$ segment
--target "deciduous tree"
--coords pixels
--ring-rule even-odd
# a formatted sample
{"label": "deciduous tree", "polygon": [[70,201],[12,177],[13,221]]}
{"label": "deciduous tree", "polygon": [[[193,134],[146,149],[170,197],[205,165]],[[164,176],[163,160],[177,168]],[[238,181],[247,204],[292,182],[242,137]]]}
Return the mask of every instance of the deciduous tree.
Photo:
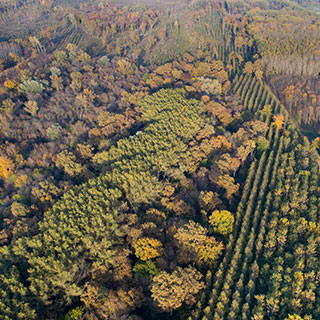
{"label": "deciduous tree", "polygon": [[145,237],[147,238],[142,238],[138,239],[136,243],[134,245],[135,253],[137,257],[144,261],[146,261],[160,256],[163,249],[160,241],[156,239]]}
{"label": "deciduous tree", "polygon": [[220,210],[214,210],[209,218],[209,221],[212,226],[214,231],[223,235],[227,235],[231,233],[233,229],[234,218],[233,214],[229,211],[228,210],[224,210],[218,211]]}
{"label": "deciduous tree", "polygon": [[183,269],[179,267],[171,274],[163,271],[153,278],[153,282],[151,287],[152,297],[162,310],[168,312],[172,313],[173,310],[181,307],[183,303],[190,306],[196,302],[196,298],[199,293],[204,287],[204,283],[202,280],[203,276],[193,267],[189,266],[189,267]]}

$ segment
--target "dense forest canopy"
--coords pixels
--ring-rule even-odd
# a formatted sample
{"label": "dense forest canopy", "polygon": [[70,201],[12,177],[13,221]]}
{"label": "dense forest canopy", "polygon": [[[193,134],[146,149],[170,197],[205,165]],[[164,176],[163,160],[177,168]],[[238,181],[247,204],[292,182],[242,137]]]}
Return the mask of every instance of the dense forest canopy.
{"label": "dense forest canopy", "polygon": [[258,0],[222,0],[162,1],[118,0],[111,1],[57,0],[2,0],[0,6],[0,320],[62,319],[67,320],[138,319],[239,320],[311,320],[320,318],[320,188],[320,62],[320,1]]}

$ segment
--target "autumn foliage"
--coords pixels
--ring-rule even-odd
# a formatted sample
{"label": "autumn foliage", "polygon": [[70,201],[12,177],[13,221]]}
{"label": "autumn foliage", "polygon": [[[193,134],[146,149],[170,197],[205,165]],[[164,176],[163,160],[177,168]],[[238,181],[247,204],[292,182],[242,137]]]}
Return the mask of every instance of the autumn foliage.
{"label": "autumn foliage", "polygon": [[105,1],[61,1],[0,1],[0,205],[0,319],[11,320],[53,319],[80,320],[157,319],[220,320],[261,319],[310,320],[319,318],[319,254],[320,250],[319,169],[320,140],[317,133],[320,119],[319,64],[319,15],[301,7],[315,8],[314,2],[296,0],[280,1],[165,1],[152,6],[112,4]]}
{"label": "autumn foliage", "polygon": [[146,261],[157,257],[160,256],[162,249],[162,245],[160,241],[156,239],[148,238],[140,238],[134,245],[135,251],[135,255],[143,261]]}
{"label": "autumn foliage", "polygon": [[12,160],[5,156],[0,156],[0,177],[5,178],[9,177],[13,172],[14,166],[14,164]]}

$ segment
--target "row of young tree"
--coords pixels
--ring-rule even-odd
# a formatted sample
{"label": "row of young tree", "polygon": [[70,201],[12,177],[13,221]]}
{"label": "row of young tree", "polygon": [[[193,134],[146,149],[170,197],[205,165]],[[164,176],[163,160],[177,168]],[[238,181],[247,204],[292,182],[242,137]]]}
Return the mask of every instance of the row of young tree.
{"label": "row of young tree", "polygon": [[[252,312],[254,319],[261,319],[267,315],[270,319],[291,317],[295,319],[316,319],[319,312],[317,305],[319,300],[319,292],[317,284],[317,277],[319,273],[319,265],[317,255],[319,251],[318,241],[319,235],[318,218],[319,204],[317,200],[319,171],[318,166],[319,160],[318,156],[310,146],[306,139],[302,139],[294,131],[288,139],[286,152],[282,155],[273,197],[273,205],[268,224],[264,249],[258,261],[260,268],[260,278],[253,294],[255,303]],[[309,156],[305,157],[306,152]]]}
{"label": "row of young tree", "polygon": [[[252,287],[257,277],[257,264],[253,262],[253,248],[255,244],[261,250],[262,245],[263,233],[259,232],[261,225],[265,227],[266,220],[271,200],[267,190],[271,190],[274,183],[275,174],[282,148],[282,139],[280,140],[279,133],[283,126],[283,123],[276,123],[276,118],[279,117],[285,118],[281,115],[274,114],[274,122],[270,123],[271,108],[270,113],[267,117],[259,111],[264,110],[264,103],[260,103],[260,97],[263,90],[266,94],[271,95],[270,91],[259,82],[253,78],[243,76],[234,82],[233,88],[242,98],[246,107],[249,109],[249,103],[246,97],[248,92],[252,92],[255,103],[250,102],[250,109],[254,109],[257,115],[266,121],[270,128],[264,139],[263,144],[264,148],[260,148],[260,158],[258,162],[254,161],[251,165],[236,214],[234,231],[230,240],[227,245],[224,257],[215,273],[211,284],[206,284],[209,289],[207,298],[203,300],[204,305],[199,307],[197,311],[193,313],[193,319],[227,319],[246,318],[251,300],[245,291],[247,287]],[[253,94],[252,90],[254,86],[258,87]],[[249,279],[249,274],[252,279]]]}
{"label": "row of young tree", "polygon": [[[262,154],[258,165],[253,161],[243,192],[242,198],[239,204],[233,237],[226,248],[225,255],[213,279],[211,293],[210,284],[206,284],[208,295],[203,301],[204,305],[199,305],[191,319],[233,319],[242,318],[263,319],[267,317],[271,319],[315,319],[319,311],[315,306],[319,298],[316,283],[316,279],[319,267],[315,256],[319,250],[316,244],[318,233],[317,219],[319,210],[317,200],[319,169],[319,157],[308,141],[300,136],[292,122],[286,120],[287,114],[281,105],[282,116],[281,126],[275,118],[268,134],[271,150]],[[245,106],[249,107],[249,102],[245,100],[247,90],[254,90],[243,77],[235,83],[234,88],[242,97]],[[252,107],[262,111],[263,103],[259,108],[259,99],[254,98],[256,102]],[[247,213],[241,218],[244,206]],[[255,172],[255,181],[251,181]],[[250,190],[250,194],[245,190]]]}

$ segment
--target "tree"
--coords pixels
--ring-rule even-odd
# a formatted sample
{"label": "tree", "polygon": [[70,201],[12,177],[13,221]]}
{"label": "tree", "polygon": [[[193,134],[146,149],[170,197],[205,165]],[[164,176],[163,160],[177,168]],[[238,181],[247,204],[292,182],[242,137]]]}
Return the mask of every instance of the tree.
{"label": "tree", "polygon": [[52,75],[55,75],[60,76],[61,74],[61,70],[58,68],[54,66],[50,68],[50,71]]}
{"label": "tree", "polygon": [[268,124],[262,121],[256,120],[251,123],[252,130],[253,130],[255,134],[265,134],[267,132],[268,128]]}
{"label": "tree", "polygon": [[5,156],[0,156],[0,177],[5,178],[6,178],[12,174],[13,173],[14,165],[13,161],[7,157]]}
{"label": "tree", "polygon": [[89,107],[91,107],[95,96],[92,90],[86,88],[86,89],[83,90],[83,92],[78,94],[77,97],[76,97],[80,105],[79,107],[80,115],[80,120],[82,117],[82,115],[88,111]]}
{"label": "tree", "polygon": [[218,211],[220,210],[215,210],[211,215],[209,218],[209,222],[213,227],[214,232],[215,232],[219,233],[223,235],[227,235],[231,233],[233,229],[234,217],[232,213],[230,211],[224,210]]}
{"label": "tree", "polygon": [[63,82],[62,78],[60,78],[57,74],[53,74],[50,76],[51,82],[51,84],[54,89],[58,91],[61,91],[59,90],[63,89]]}
{"label": "tree", "polygon": [[238,192],[239,188],[239,184],[236,184],[234,178],[226,174],[224,175],[219,176],[219,178],[217,182],[217,185],[225,189],[226,190],[225,195],[226,198],[230,200],[232,196]]}
{"label": "tree", "polygon": [[91,145],[85,144],[77,144],[76,149],[77,152],[82,159],[89,159],[93,157],[93,149],[94,149]]}
{"label": "tree", "polygon": [[22,204],[16,201],[14,201],[11,205],[10,207],[11,213],[14,217],[17,217],[26,216],[26,215],[28,211],[26,207]]}
{"label": "tree", "polygon": [[231,157],[229,153],[226,153],[221,156],[220,160],[217,161],[217,164],[219,168],[222,173],[227,173],[231,171],[234,175],[238,169],[240,165],[240,160],[237,158],[235,158]]}
{"label": "tree", "polygon": [[252,154],[256,147],[256,145],[255,141],[250,139],[250,140],[245,141],[243,145],[240,146],[237,150],[237,155],[242,162],[243,162],[247,159],[248,155]]}
{"label": "tree", "polygon": [[180,307],[184,303],[190,306],[196,302],[196,298],[199,293],[204,287],[204,282],[202,281],[203,275],[195,268],[190,266],[183,269],[178,266],[172,274],[163,271],[154,277],[151,289],[152,297],[162,310],[168,312],[172,315],[172,311]]}
{"label": "tree", "polygon": [[263,76],[263,72],[264,73],[262,70],[258,69],[256,70],[255,71],[255,75],[258,80],[262,80]]}
{"label": "tree", "polygon": [[158,239],[151,238],[145,237],[147,238],[140,238],[134,245],[135,253],[137,257],[144,261],[146,261],[160,256],[163,248],[161,243]]}
{"label": "tree", "polygon": [[217,79],[203,78],[202,77],[197,79],[198,80],[201,82],[201,90],[207,94],[218,95],[222,93],[222,88],[220,83]]}
{"label": "tree", "polygon": [[31,115],[31,116],[35,116],[39,108],[38,109],[38,105],[37,102],[33,100],[30,100],[25,103],[24,111],[25,111]]}
{"label": "tree", "polygon": [[57,158],[55,162],[57,167],[62,169],[66,172],[65,173],[72,177],[77,175],[81,173],[84,169],[80,164],[76,162],[76,158],[74,154],[65,150],[57,154]]}
{"label": "tree", "polygon": [[57,123],[53,123],[51,126],[46,129],[46,134],[49,140],[54,141],[58,139],[61,136],[62,132],[62,127]]}
{"label": "tree", "polygon": [[317,150],[319,150],[320,148],[320,137],[316,137],[312,142],[312,147]]}
{"label": "tree", "polygon": [[268,140],[264,137],[263,136],[259,136],[256,140],[256,142],[257,150],[262,153],[264,151],[268,150],[270,146],[269,146],[270,144]]}
{"label": "tree", "polygon": [[30,36],[29,39],[31,46],[36,49],[38,53],[41,53],[45,51],[45,49],[40,42],[38,38],[34,36]]}
{"label": "tree", "polygon": [[8,80],[4,82],[4,86],[9,89],[16,89],[18,86],[18,82],[15,80]]}
{"label": "tree", "polygon": [[224,248],[222,242],[218,242],[214,237],[208,237],[205,242],[200,248],[198,254],[198,259],[201,265],[203,263],[209,267],[213,266],[221,254]]}
{"label": "tree", "polygon": [[208,230],[199,224],[191,220],[190,221],[178,229],[174,237],[177,241],[179,246],[179,250],[178,254],[180,258],[181,262],[186,262],[197,261],[198,257],[198,252],[200,248],[205,242],[207,238],[207,234]]}
{"label": "tree", "polygon": [[277,128],[281,129],[283,127],[284,121],[284,117],[285,116],[278,114],[273,116],[274,120],[274,122],[272,124],[276,126]]}
{"label": "tree", "polygon": [[68,312],[64,319],[65,320],[76,320],[81,319],[84,313],[84,307],[77,307],[73,309]]}
{"label": "tree", "polygon": [[[28,296],[30,296],[30,292],[23,284],[22,280],[16,267],[12,266],[10,270],[4,271],[4,267],[2,264],[1,267],[3,274],[0,275],[0,315],[1,319],[7,320],[16,319],[23,320],[27,320],[36,319],[36,315],[35,310],[32,309],[28,301]],[[1,262],[4,262],[3,258],[1,255]]]}
{"label": "tree", "polygon": [[262,70],[263,66],[262,65],[262,61],[261,59],[257,59],[254,63],[254,70],[255,76],[259,81],[262,80],[263,74],[264,72]]}
{"label": "tree", "polygon": [[33,80],[27,80],[20,84],[19,88],[22,93],[42,93],[45,89],[45,87],[43,83],[39,81]]}
{"label": "tree", "polygon": [[205,191],[201,191],[199,197],[199,204],[201,208],[208,212],[213,210],[217,207],[222,204],[222,202],[219,198],[219,197],[218,193],[215,193],[211,191],[207,192]]}
{"label": "tree", "polygon": [[284,320],[303,320],[303,318],[298,315],[294,314],[295,315],[288,315],[288,317]]}
{"label": "tree", "polygon": [[207,236],[208,230],[199,224],[191,220],[188,223],[179,228],[174,236],[178,243],[178,259],[182,263],[196,262],[198,264],[207,264],[212,265],[219,256],[223,250],[223,246],[221,242],[216,241],[214,237]]}
{"label": "tree", "polygon": [[154,276],[160,272],[160,270],[153,261],[149,260],[147,261],[138,261],[134,266],[132,270],[137,278],[143,278],[149,276]]}
{"label": "tree", "polygon": [[243,73],[247,74],[247,75],[251,76],[254,71],[254,67],[253,63],[249,61],[249,62],[246,63],[244,69],[243,68]]}
{"label": "tree", "polygon": [[275,315],[279,310],[279,299],[278,299],[271,297],[270,298],[266,298],[265,302],[266,306],[266,307],[268,311],[271,316]]}
{"label": "tree", "polygon": [[36,201],[42,203],[48,203],[52,204],[56,198],[57,198],[61,195],[62,191],[62,190],[57,187],[52,181],[51,179],[46,179],[45,181],[41,181],[37,187],[33,187],[31,192],[33,199],[33,201]]}
{"label": "tree", "polygon": [[12,117],[12,113],[14,109],[15,105],[15,103],[9,98],[8,98],[3,101],[2,100],[2,104],[0,108],[0,114],[2,113],[10,118]]}
{"label": "tree", "polygon": [[196,138],[197,140],[201,140],[207,138],[209,138],[215,134],[215,130],[214,126],[207,124],[206,124],[203,129],[200,130]]}
{"label": "tree", "polygon": [[118,69],[121,73],[122,75],[126,76],[132,73],[133,71],[133,70],[132,66],[130,62],[124,59],[122,59],[118,61]]}
{"label": "tree", "polygon": [[106,287],[106,283],[95,283],[97,284],[87,286],[86,291],[81,298],[82,302],[85,304],[85,308],[91,319],[110,319],[114,320],[127,318],[130,313],[141,306],[144,299],[143,290],[141,287],[129,287],[124,286],[116,289],[109,289]]}

